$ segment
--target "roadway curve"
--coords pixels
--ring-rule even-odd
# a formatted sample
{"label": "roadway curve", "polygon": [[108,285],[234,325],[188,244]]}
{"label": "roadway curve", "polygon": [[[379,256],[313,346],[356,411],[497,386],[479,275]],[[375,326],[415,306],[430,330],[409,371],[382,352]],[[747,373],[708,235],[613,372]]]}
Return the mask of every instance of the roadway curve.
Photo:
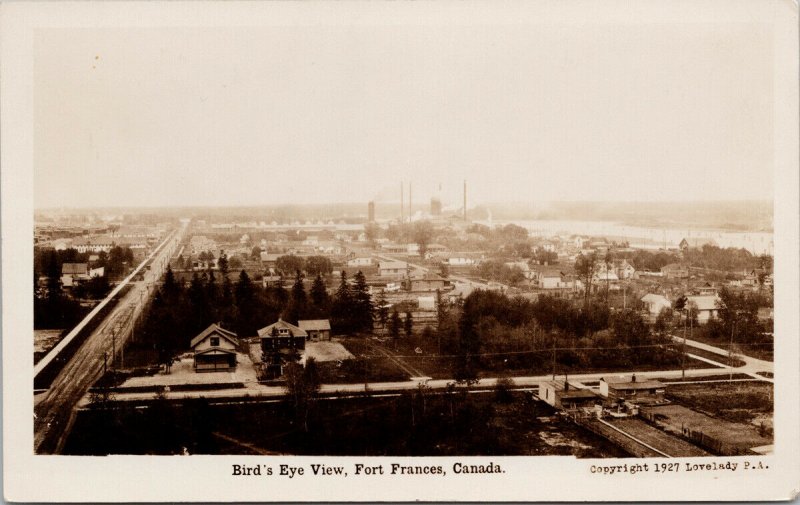
{"label": "roadway curve", "polygon": [[102,376],[104,364],[104,353],[108,354],[108,364],[113,361],[112,346],[119,352],[130,332],[134,321],[144,305],[144,301],[152,292],[152,288],[167,268],[171,255],[185,232],[186,223],[180,229],[169,234],[159,247],[144,261],[142,265],[152,258],[151,269],[145,272],[143,281],[133,281],[133,273],[122,282],[133,286],[81,345],[55,378],[49,389],[35,399],[34,416],[34,447],[37,454],[60,453],[75,419],[75,408],[90,386]]}

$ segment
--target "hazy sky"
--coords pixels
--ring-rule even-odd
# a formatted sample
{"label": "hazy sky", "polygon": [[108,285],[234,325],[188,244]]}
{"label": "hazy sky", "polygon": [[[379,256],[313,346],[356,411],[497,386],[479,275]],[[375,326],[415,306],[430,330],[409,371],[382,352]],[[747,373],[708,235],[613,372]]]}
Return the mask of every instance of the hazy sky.
{"label": "hazy sky", "polygon": [[415,201],[423,202],[441,182],[446,203],[456,203],[463,178],[469,181],[471,202],[566,200],[695,200],[772,199],[773,178],[772,33],[761,24],[690,24],[522,26],[288,26],[240,29],[51,29],[38,31],[35,41],[34,94],[35,206],[236,205],[398,199],[400,179],[413,180]]}

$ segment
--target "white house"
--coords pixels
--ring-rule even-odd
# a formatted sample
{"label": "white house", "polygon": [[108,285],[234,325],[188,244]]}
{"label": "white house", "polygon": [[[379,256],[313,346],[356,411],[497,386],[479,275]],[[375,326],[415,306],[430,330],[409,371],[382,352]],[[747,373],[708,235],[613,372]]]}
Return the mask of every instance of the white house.
{"label": "white house", "polygon": [[470,266],[475,264],[475,260],[471,258],[463,257],[451,257],[446,260],[446,263],[450,266]]}
{"label": "white house", "polygon": [[351,259],[347,261],[347,266],[352,267],[371,266],[373,262],[373,258],[368,256],[366,257],[356,257]]}
{"label": "white house", "polygon": [[703,324],[708,322],[713,317],[717,317],[721,301],[719,297],[715,295],[691,295],[687,297],[687,303],[695,308],[697,312],[697,317],[698,323]]}
{"label": "white house", "polygon": [[408,267],[407,263],[403,262],[395,261],[382,261],[378,263],[379,277],[401,277],[406,275]]}
{"label": "white house", "polygon": [[649,293],[642,297],[641,300],[651,315],[656,316],[665,308],[671,308],[672,305],[668,299],[662,295],[655,294]]}
{"label": "white house", "polygon": [[238,345],[237,335],[216,325],[212,324],[193,339],[190,344],[194,353],[194,368],[196,372],[233,371],[236,367],[237,362],[236,355],[236,349]]}

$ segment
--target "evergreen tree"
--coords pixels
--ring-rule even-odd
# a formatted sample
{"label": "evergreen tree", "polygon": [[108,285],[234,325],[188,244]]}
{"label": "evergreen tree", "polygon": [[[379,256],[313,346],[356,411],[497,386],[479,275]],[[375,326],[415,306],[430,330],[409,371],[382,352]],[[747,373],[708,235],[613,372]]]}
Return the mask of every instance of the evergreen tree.
{"label": "evergreen tree", "polygon": [[179,295],[180,291],[180,287],[177,282],[175,278],[174,274],[170,266],[168,264],[167,270],[165,274],[163,283],[162,288],[163,294],[165,299],[173,299]]}
{"label": "evergreen tree", "polygon": [[353,316],[353,298],[350,286],[347,280],[346,271],[341,271],[340,283],[335,295],[331,311],[331,323],[335,332],[340,333],[347,333],[353,330],[352,324]]}
{"label": "evergreen tree", "polygon": [[413,319],[412,315],[410,311],[406,311],[405,316],[404,323],[404,327],[405,335],[408,339],[412,336],[413,332]]}
{"label": "evergreen tree", "polygon": [[191,309],[190,328],[190,332],[197,333],[203,329],[209,323],[208,319],[206,294],[203,283],[199,275],[195,272],[190,283],[188,294]]}
{"label": "evergreen tree", "polygon": [[401,319],[398,310],[394,309],[391,316],[389,323],[389,330],[390,336],[394,339],[398,339],[400,335],[401,325]]}
{"label": "evergreen tree", "polygon": [[359,270],[354,277],[354,285],[352,290],[353,304],[353,316],[352,327],[357,331],[371,331],[373,327],[373,315],[374,309],[369,289],[364,274]]}
{"label": "evergreen tree", "polygon": [[291,294],[291,300],[283,316],[283,319],[293,324],[297,324],[298,320],[304,317],[307,311],[307,298],[303,283],[303,275],[300,270],[297,270],[295,281],[292,287]]}
{"label": "evergreen tree", "polygon": [[243,305],[247,305],[253,301],[254,290],[252,282],[249,276],[245,270],[241,270],[238,280],[235,287],[235,295],[236,303],[242,308]]}
{"label": "evergreen tree", "polygon": [[385,293],[386,292],[382,290],[377,303],[377,316],[380,323],[382,329],[385,329],[388,321],[389,315],[388,309],[389,307],[386,298]]}
{"label": "evergreen tree", "polygon": [[223,251],[219,259],[217,264],[220,271],[223,277],[227,277],[229,265],[228,259],[226,254]]}
{"label": "evergreen tree", "polygon": [[317,274],[312,285],[310,294],[312,305],[313,303],[315,317],[325,317],[329,309],[329,304],[330,302],[325,283],[320,274]]}
{"label": "evergreen tree", "polygon": [[255,318],[257,309],[256,302],[255,289],[249,276],[245,270],[241,270],[239,277],[234,288],[235,302],[238,313],[238,317],[236,323],[236,332],[241,336],[249,336],[256,332],[256,328]]}

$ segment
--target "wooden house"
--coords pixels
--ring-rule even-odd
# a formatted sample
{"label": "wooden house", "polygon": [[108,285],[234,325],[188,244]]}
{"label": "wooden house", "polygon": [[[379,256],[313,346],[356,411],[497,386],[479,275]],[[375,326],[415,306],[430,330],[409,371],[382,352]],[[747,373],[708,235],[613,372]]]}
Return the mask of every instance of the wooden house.
{"label": "wooden house", "polygon": [[193,339],[190,344],[194,353],[194,368],[196,372],[231,371],[235,369],[237,364],[236,349],[238,345],[237,336],[234,332],[224,329],[216,324],[212,324]]}

